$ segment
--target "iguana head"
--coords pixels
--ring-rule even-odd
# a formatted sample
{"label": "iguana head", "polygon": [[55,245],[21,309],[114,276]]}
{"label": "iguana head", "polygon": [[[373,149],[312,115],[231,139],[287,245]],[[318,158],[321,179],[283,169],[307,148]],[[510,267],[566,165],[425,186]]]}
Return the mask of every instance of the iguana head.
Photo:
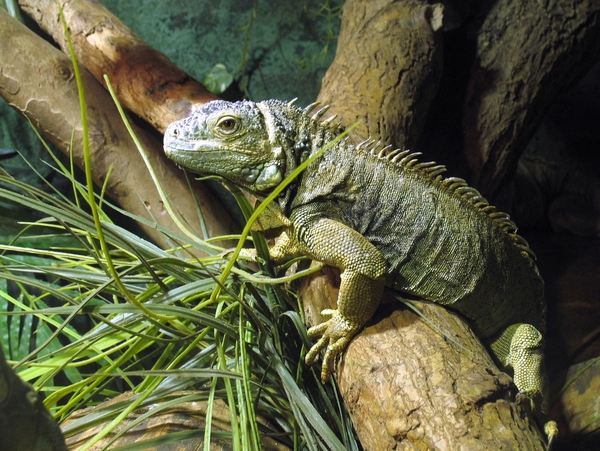
{"label": "iguana head", "polygon": [[[253,192],[263,194],[273,189],[284,178],[290,159],[283,148],[281,129],[286,127],[285,122],[292,122],[286,118],[275,118],[267,105],[246,101],[234,103],[219,100],[206,103],[189,117],[170,124],[165,133],[164,148],[167,156],[182,167],[202,175],[217,175]],[[300,110],[283,102],[277,102],[280,107],[288,107],[290,115],[299,114]]]}

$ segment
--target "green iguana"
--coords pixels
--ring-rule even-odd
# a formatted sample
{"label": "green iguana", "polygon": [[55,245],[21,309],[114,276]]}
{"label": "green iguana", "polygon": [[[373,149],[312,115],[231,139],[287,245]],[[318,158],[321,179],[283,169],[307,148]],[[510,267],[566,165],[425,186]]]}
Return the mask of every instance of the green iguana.
{"label": "green iguana", "polygon": [[[312,364],[323,350],[322,380],[328,380],[332,361],[373,315],[379,304],[385,286],[452,308],[466,317],[477,335],[486,342],[501,363],[513,368],[515,385],[531,402],[534,413],[551,439],[557,432],[556,422],[548,421],[548,380],[544,365],[545,305],[542,280],[527,242],[516,233],[516,226],[505,213],[496,212],[480,194],[460,178],[443,178],[445,167],[434,163],[419,163],[416,157],[421,154],[396,150],[369,140],[357,145],[342,139],[313,162],[284,190],[259,219],[262,229],[280,229],[283,233],[269,252],[276,265],[298,256],[304,256],[341,269],[341,281],[337,309],[323,311],[327,321],[309,329],[309,337],[321,337],[306,355],[306,364]],[[281,101],[269,100],[257,103],[214,101],[205,104],[189,117],[171,124],[166,131],[164,145],[167,156],[184,168],[203,175],[217,175],[261,198],[265,197],[300,164],[337,136],[331,125],[333,118],[320,122],[326,107],[311,115],[314,104],[302,109]]]}

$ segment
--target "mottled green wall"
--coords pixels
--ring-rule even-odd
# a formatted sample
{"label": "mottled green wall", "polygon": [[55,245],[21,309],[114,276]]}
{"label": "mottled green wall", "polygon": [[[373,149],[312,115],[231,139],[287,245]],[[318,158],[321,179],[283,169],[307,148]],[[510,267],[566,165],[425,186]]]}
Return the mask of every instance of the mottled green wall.
{"label": "mottled green wall", "polygon": [[[253,0],[195,1],[184,0],[160,1],[128,0],[103,0],[105,5],[148,43],[163,52],[178,65],[201,82],[209,69],[218,63],[222,63],[239,79],[243,62],[246,57],[245,69],[248,76],[248,94],[254,101],[269,98],[291,99],[298,96],[300,104],[313,102],[319,91],[322,77],[332,60],[335,49],[335,39],[328,41],[327,36],[336,38],[339,27],[339,17],[323,6],[325,0],[304,0],[282,1]],[[244,49],[247,28],[251,23],[245,56]],[[256,4],[255,17],[252,22],[252,14]]]}

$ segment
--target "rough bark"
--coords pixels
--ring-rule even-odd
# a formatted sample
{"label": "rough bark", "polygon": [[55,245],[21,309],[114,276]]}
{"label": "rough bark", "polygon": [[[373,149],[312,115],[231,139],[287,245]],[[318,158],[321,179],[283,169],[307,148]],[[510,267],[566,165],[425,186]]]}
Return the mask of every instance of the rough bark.
{"label": "rough bark", "polygon": [[[72,153],[76,163],[83,168],[82,128],[78,94],[71,61],[65,54],[40,38],[7,14],[4,10],[0,10],[0,41],[3,49],[0,55],[0,95],[13,107],[25,116],[44,133],[47,138],[66,154]],[[107,192],[122,208],[176,232],[181,232],[167,213],[148,171],[140,155],[123,124],[111,98],[102,86],[83,68],[82,75],[86,97],[93,172],[96,184],[102,186],[112,165],[113,170],[108,180]],[[209,232],[214,236],[232,232],[233,221],[222,211],[209,193],[198,186],[192,193],[180,170],[164,156],[161,143],[145,131],[135,127],[136,134],[142,142],[161,183],[171,200],[176,200],[178,209],[185,221],[201,235],[201,229],[196,212],[196,198],[203,210]],[[174,246],[152,225],[143,227],[146,233],[164,248]]]}
{"label": "rough bark", "polygon": [[[497,369],[486,349],[464,321],[455,314],[436,304],[419,302],[416,307],[439,331],[408,309],[399,307],[398,301],[386,295],[385,303],[367,327],[355,337],[335,366],[334,375],[364,450],[439,450],[448,449],[483,450],[500,449],[523,450],[545,450],[544,439],[530,415],[516,401],[516,389],[509,376]],[[335,308],[339,278],[336,270],[326,269],[322,274],[313,276],[300,288],[307,316],[314,323],[322,321],[318,312],[325,308]]]}
{"label": "rough bark", "polygon": [[20,0],[19,4],[24,11],[34,19],[43,30],[50,34],[63,50],[67,49],[66,39],[60,19],[58,3],[62,6],[77,58],[101,84],[105,84],[103,75],[107,73],[123,106],[139,115],[162,133],[168,124],[191,114],[194,104],[201,104],[218,98],[183,71],[175,66],[165,55],[152,48],[144,42],[99,2],[95,0]]}
{"label": "rough bark", "polygon": [[600,3],[594,0],[519,1],[501,0],[490,3],[492,8],[481,13],[481,25],[476,32],[476,59],[471,71],[464,113],[465,156],[471,173],[470,182],[490,198],[494,198],[513,175],[517,162],[547,109],[558,93],[580,76],[596,61],[591,55],[597,55],[600,48]]}
{"label": "rough bark", "polygon": [[425,1],[406,1],[380,0],[373,2],[350,0],[345,3],[335,60],[324,77],[318,102],[331,105],[331,112],[337,115],[345,126],[361,121],[352,134],[363,139],[370,136],[402,148],[413,148],[421,133],[430,104],[435,95],[441,72],[441,38],[437,32],[442,26],[443,7],[440,3],[432,5]]}

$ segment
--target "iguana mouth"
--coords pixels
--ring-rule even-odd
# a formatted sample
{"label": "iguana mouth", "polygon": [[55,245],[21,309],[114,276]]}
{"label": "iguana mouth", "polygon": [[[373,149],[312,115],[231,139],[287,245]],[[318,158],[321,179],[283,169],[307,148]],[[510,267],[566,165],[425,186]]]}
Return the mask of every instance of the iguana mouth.
{"label": "iguana mouth", "polygon": [[227,147],[221,143],[217,143],[210,141],[198,141],[196,142],[186,141],[165,137],[164,148],[166,154],[171,158],[175,156],[179,153],[191,154],[219,152],[233,152],[239,154],[251,156],[259,155],[261,153],[252,150],[234,147]]}

